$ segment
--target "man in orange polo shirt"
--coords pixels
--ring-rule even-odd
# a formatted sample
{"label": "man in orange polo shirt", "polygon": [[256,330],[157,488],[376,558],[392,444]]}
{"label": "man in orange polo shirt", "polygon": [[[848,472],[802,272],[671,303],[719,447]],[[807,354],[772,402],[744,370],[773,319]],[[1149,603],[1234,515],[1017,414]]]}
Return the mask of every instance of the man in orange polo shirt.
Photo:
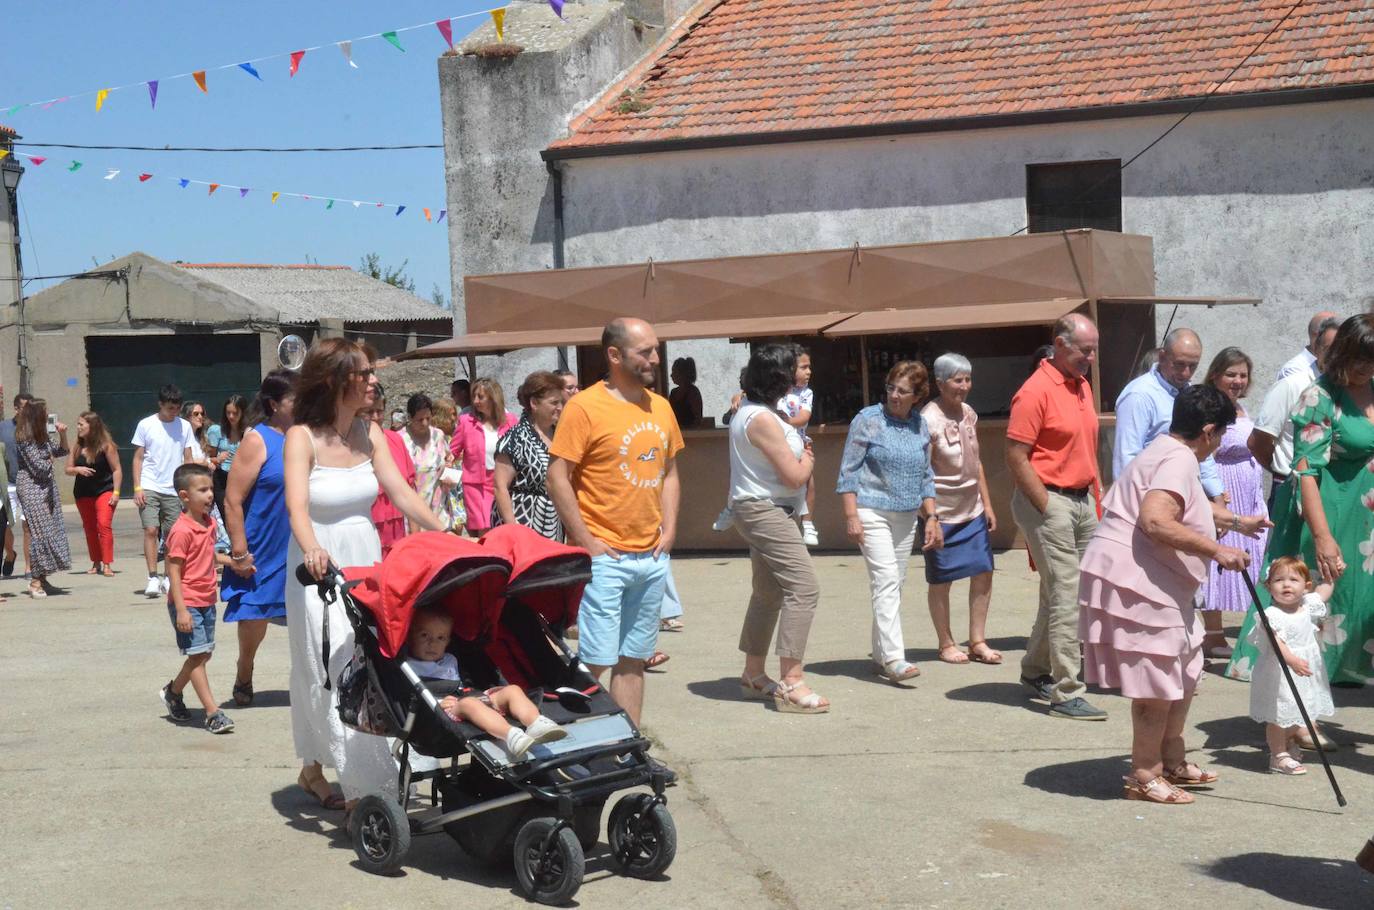
{"label": "man in orange polo shirt", "polygon": [[1075,312],[1060,319],[1054,327],[1054,353],[1042,362],[1013,397],[1007,436],[1006,460],[1015,488],[1012,499],[1013,516],[1024,535],[1040,576],[1039,607],[1022,663],[1021,680],[1035,700],[1050,704],[1050,715],[1075,720],[1106,720],[1106,712],[1083,699],[1085,687],[1079,678],[1081,663],[1078,629],[1079,562],[1097,526],[1095,491],[1100,486],[1097,456],[1099,424],[1091,389],[1086,377],[1097,355],[1098,331],[1091,319]]}

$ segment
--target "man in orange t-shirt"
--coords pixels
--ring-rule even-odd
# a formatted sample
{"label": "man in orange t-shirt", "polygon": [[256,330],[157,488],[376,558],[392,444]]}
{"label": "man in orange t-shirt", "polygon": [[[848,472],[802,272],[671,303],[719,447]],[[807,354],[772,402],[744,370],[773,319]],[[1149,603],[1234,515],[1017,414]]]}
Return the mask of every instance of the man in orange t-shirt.
{"label": "man in orange t-shirt", "polygon": [[1015,487],[1012,499],[1013,517],[1022,531],[1040,577],[1038,612],[1022,663],[1021,680],[1033,699],[1049,703],[1051,715],[1076,720],[1106,720],[1106,713],[1081,697],[1086,690],[1079,677],[1081,663],[1078,630],[1079,562],[1097,526],[1095,491],[1100,487],[1097,457],[1099,423],[1092,392],[1086,377],[1098,352],[1098,331],[1091,319],[1075,312],[1060,319],[1054,327],[1054,354],[1041,363],[1013,397],[1007,435],[1006,461]]}
{"label": "man in orange t-shirt", "polygon": [[612,321],[603,332],[602,343],[609,366],[608,377],[573,396],[564,406],[550,450],[548,488],[570,542],[592,554],[592,579],[585,590],[578,617],[579,655],[598,679],[611,668],[610,694],[638,725],[643,701],[645,662],[654,655],[680,497],[675,458],[684,443],[668,401],[646,388],[655,381],[659,360],[657,339],[651,325],[639,319],[622,318]]}

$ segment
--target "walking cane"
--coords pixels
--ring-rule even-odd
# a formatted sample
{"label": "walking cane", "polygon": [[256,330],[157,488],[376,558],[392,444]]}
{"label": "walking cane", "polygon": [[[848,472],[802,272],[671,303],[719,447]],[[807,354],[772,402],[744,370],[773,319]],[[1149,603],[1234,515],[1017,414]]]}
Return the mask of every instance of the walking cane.
{"label": "walking cane", "polygon": [[1256,588],[1247,571],[1239,569],[1238,573],[1242,578],[1251,596],[1257,612],[1259,622],[1263,627],[1271,648],[1279,663],[1289,688],[1292,693],[1315,748],[1320,758],[1339,807],[1345,807],[1347,802],[1338,785],[1313,723],[1308,714],[1305,704],[1293,678],[1287,662],[1282,659],[1276,635],[1262,605]]}

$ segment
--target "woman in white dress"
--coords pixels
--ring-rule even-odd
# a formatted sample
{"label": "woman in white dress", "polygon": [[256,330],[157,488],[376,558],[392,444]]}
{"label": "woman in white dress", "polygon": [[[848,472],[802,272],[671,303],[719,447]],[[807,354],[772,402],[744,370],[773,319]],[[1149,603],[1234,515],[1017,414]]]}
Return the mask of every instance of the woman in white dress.
{"label": "woman in white dress", "polygon": [[[355,648],[352,629],[338,601],[326,608],[313,587],[304,587],[295,579],[294,568],[303,562],[314,577],[321,578],[331,562],[338,567],[370,565],[380,560],[380,541],[370,514],[379,485],[416,528],[441,531],[443,526],[399,473],[380,428],[358,415],[373,404],[377,384],[370,348],[346,339],[332,338],[315,343],[303,364],[295,404],[296,425],[287,432],[284,451],[285,495],[292,533],[287,560],[286,605],[291,654],[290,703],[295,748],[307,771],[319,775],[318,766],[335,767],[348,805],[367,793],[385,792],[396,785],[397,766],[383,737],[360,733],[343,725],[337,713],[337,679]],[[325,689],[326,668],[321,665],[322,623],[329,622],[330,651],[327,670],[332,686]]]}

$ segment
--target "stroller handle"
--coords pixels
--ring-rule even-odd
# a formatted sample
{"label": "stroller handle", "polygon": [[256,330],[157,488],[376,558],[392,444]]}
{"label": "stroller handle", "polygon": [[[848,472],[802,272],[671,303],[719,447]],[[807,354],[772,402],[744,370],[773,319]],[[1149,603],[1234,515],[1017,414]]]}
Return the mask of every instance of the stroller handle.
{"label": "stroller handle", "polygon": [[318,580],[313,577],[305,563],[298,564],[295,571],[295,577],[302,586],[308,587],[328,584],[341,585],[344,580],[338,568],[331,562],[328,567],[325,577]]}

